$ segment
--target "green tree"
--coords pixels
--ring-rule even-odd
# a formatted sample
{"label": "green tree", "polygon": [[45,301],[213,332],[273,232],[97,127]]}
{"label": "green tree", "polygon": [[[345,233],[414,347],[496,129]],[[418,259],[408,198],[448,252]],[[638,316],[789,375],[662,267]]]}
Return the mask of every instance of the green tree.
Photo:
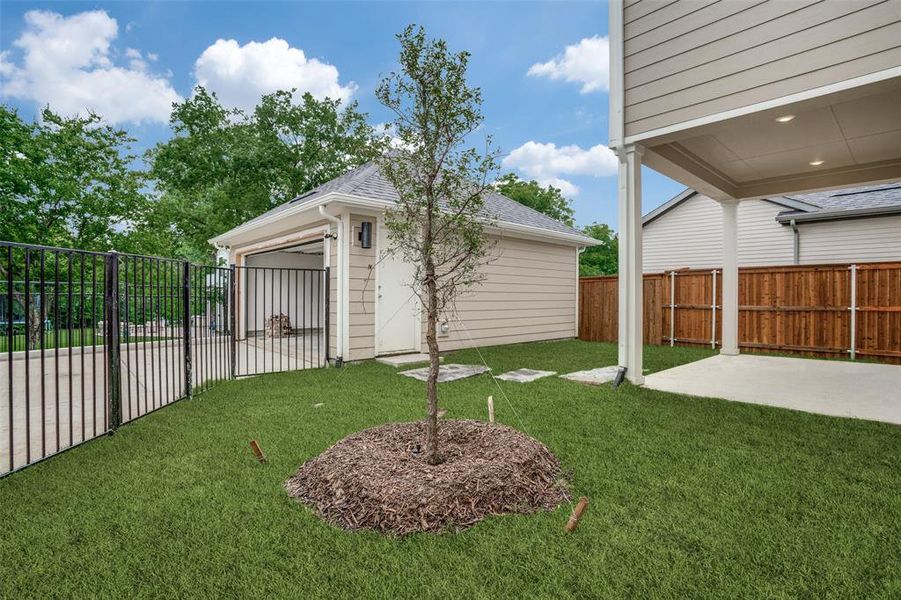
{"label": "green tree", "polygon": [[0,238],[10,241],[104,251],[119,248],[134,223],[146,208],[146,199],[141,190],[145,182],[144,173],[134,167],[135,157],[131,152],[132,139],[125,131],[103,124],[100,116],[64,118],[45,107],[38,122],[25,123],[13,109],[0,106]]}
{"label": "green tree", "polygon": [[[170,250],[177,255],[199,260],[210,258],[210,249],[207,240],[307,191],[376,156],[382,143],[354,102],[343,108],[338,100],[318,100],[305,93],[298,104],[293,101],[293,91],[280,91],[264,96],[252,113],[223,107],[214,94],[199,86],[192,97],[174,105],[170,120],[175,136],[158,145],[147,154],[158,195],[154,210],[146,216],[147,230],[158,231],[161,224],[169,224],[171,231]],[[151,236],[147,243],[166,243]]]}
{"label": "green tree", "polygon": [[618,270],[618,240],[616,234],[605,224],[594,223],[583,228],[583,233],[601,242],[599,245],[587,248],[580,254],[579,276],[588,276],[616,274]]}
{"label": "green tree", "polygon": [[400,142],[396,150],[379,159],[380,169],[397,190],[400,198],[386,216],[391,252],[399,255],[415,267],[411,286],[427,311],[426,336],[430,362],[427,384],[427,415],[424,459],[432,465],[442,461],[438,446],[438,395],[439,351],[436,328],[441,313],[452,306],[460,290],[480,279],[480,267],[486,260],[488,248],[482,220],[485,194],[491,186],[489,175],[496,171],[496,154],[492,152],[489,137],[484,154],[467,145],[467,138],[483,121],[480,90],[466,83],[468,52],[450,53],[444,40],[427,38],[422,27],[408,26],[398,37],[401,44],[400,71],[391,73],[381,81],[376,92],[378,100],[395,114],[394,127]]}
{"label": "green tree", "polygon": [[570,226],[574,226],[574,212],[569,201],[562,195],[562,191],[552,186],[543,187],[535,180],[526,181],[518,178],[514,173],[508,173],[497,180],[495,184],[498,191],[507,197]]}

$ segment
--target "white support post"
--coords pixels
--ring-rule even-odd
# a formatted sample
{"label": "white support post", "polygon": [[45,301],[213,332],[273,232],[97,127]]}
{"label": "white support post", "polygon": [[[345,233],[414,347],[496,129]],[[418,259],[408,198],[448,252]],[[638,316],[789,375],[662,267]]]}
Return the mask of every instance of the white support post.
{"label": "white support post", "polygon": [[722,210],[723,256],[722,291],[722,343],[720,353],[726,355],[739,355],[738,340],[738,291],[739,287],[737,249],[738,223],[737,217],[738,201],[721,202]]}
{"label": "white support post", "polygon": [[850,304],[849,308],[850,312],[850,347],[849,352],[851,360],[856,360],[856,325],[857,303],[857,265],[853,263],[850,267]]}
{"label": "white support post", "polygon": [[642,363],[643,339],[643,284],[641,186],[641,158],[643,150],[640,146],[628,145],[618,149],[619,165],[618,190],[619,222],[619,262],[618,351],[619,365],[626,368],[626,376],[632,384],[641,385],[644,381]]}

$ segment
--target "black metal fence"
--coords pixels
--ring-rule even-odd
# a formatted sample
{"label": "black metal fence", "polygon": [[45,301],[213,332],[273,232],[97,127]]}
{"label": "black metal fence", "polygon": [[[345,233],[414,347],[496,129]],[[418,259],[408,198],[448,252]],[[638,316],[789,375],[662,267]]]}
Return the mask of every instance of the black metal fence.
{"label": "black metal fence", "polygon": [[[231,268],[196,265],[173,259],[115,253],[103,253],[0,242],[0,477],[116,429],[120,425],[209,388],[214,382],[242,375],[322,366],[327,363],[328,270],[266,269],[247,275],[249,267]],[[253,297],[245,288],[254,283]]]}
{"label": "black metal fence", "polygon": [[328,349],[328,269],[318,269],[251,266],[242,266],[235,269],[238,312],[236,320],[236,330],[240,344],[235,357],[236,376],[241,376],[319,367],[326,365]]}

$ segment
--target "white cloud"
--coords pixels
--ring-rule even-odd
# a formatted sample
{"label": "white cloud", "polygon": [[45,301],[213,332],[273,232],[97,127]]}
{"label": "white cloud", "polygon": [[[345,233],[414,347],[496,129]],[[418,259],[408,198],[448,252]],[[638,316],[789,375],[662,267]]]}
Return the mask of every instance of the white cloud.
{"label": "white cloud", "polygon": [[579,192],[579,187],[561,176],[567,175],[601,177],[616,174],[618,168],[616,156],[609,148],[602,144],[586,149],[573,145],[557,147],[555,143],[543,143],[528,141],[515,149],[502,160],[503,168],[518,170],[526,176],[534,179],[543,185],[552,185],[559,188],[567,197],[575,197]]}
{"label": "white cloud", "polygon": [[600,90],[605,91],[609,90],[609,42],[607,37],[594,36],[590,38],[585,38],[576,44],[567,46],[563,54],[557,56],[546,62],[533,64],[528,71],[528,75],[549,77],[554,80],[563,80],[569,82],[575,82],[583,84],[580,91],[582,94]]}
{"label": "white cloud", "polygon": [[236,41],[219,39],[205,50],[194,64],[197,83],[216,93],[223,104],[249,109],[256,105],[261,95],[279,90],[297,89],[298,94],[308,92],[318,99],[328,98],[346,100],[355,92],[357,86],[352,82],[342,86],[339,82],[339,73],[336,67],[313,58],[308,59],[301,49],[292,47],[283,39],[273,38],[265,42],[250,42],[242,46]]}
{"label": "white cloud", "polygon": [[48,104],[55,111],[65,115],[86,114],[91,111],[98,113],[111,123],[151,121],[168,121],[172,103],[181,100],[167,78],[150,73],[138,50],[126,49],[125,56],[130,62],[129,67],[117,66],[113,60],[115,54],[111,46],[118,34],[118,22],[102,10],[78,13],[68,17],[49,11],[32,10],[25,14],[25,30],[12,45],[21,50],[22,58],[20,65],[11,61],[9,51],[0,59],[1,91],[4,96],[33,101],[39,105]]}

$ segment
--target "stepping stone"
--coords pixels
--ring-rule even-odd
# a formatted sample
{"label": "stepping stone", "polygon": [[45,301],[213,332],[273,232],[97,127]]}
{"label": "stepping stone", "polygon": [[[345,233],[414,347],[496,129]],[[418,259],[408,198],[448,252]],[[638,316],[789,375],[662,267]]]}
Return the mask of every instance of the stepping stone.
{"label": "stepping stone", "polygon": [[615,379],[619,366],[608,366],[589,370],[580,371],[562,375],[560,377],[573,381],[593,385],[597,385],[609,382]]}
{"label": "stepping stone", "polygon": [[541,378],[551,376],[556,374],[556,372],[548,371],[536,370],[525,368],[521,368],[521,369],[510,371],[494,377],[500,380],[519,382],[524,383],[531,382]]}
{"label": "stepping stone", "polygon": [[[489,371],[488,367],[477,365],[446,364],[448,365],[441,365],[439,369],[438,382],[447,382],[470,377],[484,373]],[[423,381],[427,381],[429,368],[425,367],[401,372],[400,374]]]}

